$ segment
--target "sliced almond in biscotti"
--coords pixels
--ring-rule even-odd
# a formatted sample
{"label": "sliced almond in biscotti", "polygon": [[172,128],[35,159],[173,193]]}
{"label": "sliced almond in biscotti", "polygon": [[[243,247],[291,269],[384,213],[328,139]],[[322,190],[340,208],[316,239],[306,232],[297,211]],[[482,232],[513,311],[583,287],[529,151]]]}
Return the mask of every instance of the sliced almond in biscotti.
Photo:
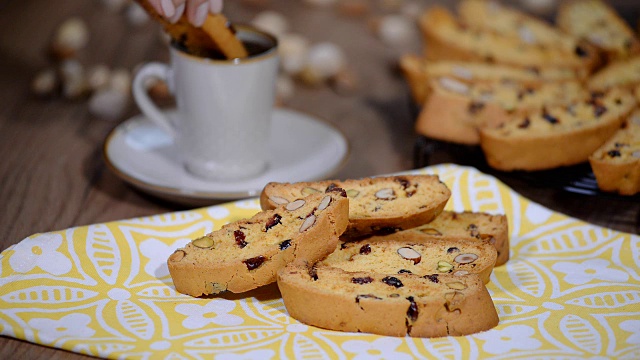
{"label": "sliced almond in biscotti", "polygon": [[346,181],[332,180],[313,182],[285,183],[270,183],[265,186],[260,196],[261,208],[270,209],[285,201],[290,202],[307,194],[322,193],[337,187],[344,189],[349,199],[349,225],[343,236],[352,237],[378,233],[389,233],[418,226],[430,221],[442,211],[450,196],[450,192],[446,185],[440,181],[438,177],[433,175],[402,175],[395,176],[345,180]]}
{"label": "sliced almond in biscotti", "polygon": [[605,93],[593,93],[590,99],[570,105],[547,108],[529,115],[517,116],[497,128],[491,129],[481,129],[481,146],[489,165],[496,169],[508,171],[515,170],[544,170],[586,162],[591,154],[611,137],[619,128],[637,104],[633,94],[623,89],[613,89]]}
{"label": "sliced almond in biscotti", "polygon": [[338,238],[346,229],[348,221],[348,199],[339,192],[331,192],[324,194],[315,194],[297,202],[295,207],[279,206],[274,209],[260,212],[251,218],[224,225],[221,229],[194,240],[182,248],[175,251],[168,259],[168,268],[177,291],[194,296],[216,294],[227,290],[235,293],[244,292],[276,281],[276,271],[292,261],[316,261],[324,257],[334,250],[338,242]]}
{"label": "sliced almond in biscotti", "polygon": [[436,274],[450,274],[465,275],[471,273],[477,274],[484,283],[488,283],[497,258],[496,248],[487,241],[475,241],[450,239],[445,241],[423,236],[418,232],[403,231],[399,233],[383,236],[378,236],[358,241],[340,243],[334,252],[325,259],[317,263],[317,267],[326,266],[338,268],[349,272],[366,271],[387,274],[404,274],[409,273],[421,276]]}
{"label": "sliced almond in biscotti", "polygon": [[467,335],[491,329],[498,324],[499,318],[489,293],[479,276],[475,274],[460,275],[450,274],[437,274],[422,276],[411,274],[381,274],[370,272],[348,272],[341,269],[323,266],[311,267],[291,264],[278,272],[278,286],[288,313],[297,320],[310,325],[338,331],[361,332],[392,336],[437,337]]}
{"label": "sliced almond in biscotti", "polygon": [[640,55],[635,56],[630,58],[611,62],[591,76],[588,80],[587,85],[591,91],[604,91],[616,87],[632,88],[640,84]]}

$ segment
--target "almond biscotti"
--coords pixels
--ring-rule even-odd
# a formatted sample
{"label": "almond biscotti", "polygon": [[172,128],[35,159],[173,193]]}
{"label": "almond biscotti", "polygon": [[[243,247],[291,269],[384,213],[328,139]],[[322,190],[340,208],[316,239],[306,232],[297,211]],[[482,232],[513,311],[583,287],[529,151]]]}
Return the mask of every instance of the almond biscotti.
{"label": "almond biscotti", "polygon": [[619,87],[632,88],[640,84],[640,55],[635,56],[627,59],[614,61],[608,64],[603,68],[598,71],[589,78],[587,84],[589,89],[593,91],[604,91],[614,87]]}
{"label": "almond biscotti", "polygon": [[439,77],[428,82],[431,89],[429,96],[422,109],[415,124],[415,129],[417,133],[434,139],[470,145],[477,145],[480,141],[479,128],[493,128],[509,120],[516,114],[524,114],[538,110],[544,107],[571,103],[577,100],[588,98],[588,93],[580,82],[574,81],[528,85],[513,82],[499,83],[468,83],[448,77]]}
{"label": "almond biscotti", "polygon": [[400,175],[394,176],[343,180],[331,180],[312,182],[286,183],[270,183],[265,186],[260,197],[260,201],[262,209],[270,209],[280,204],[286,204],[305,195],[324,192],[336,187],[345,189],[349,200],[349,225],[343,236],[348,237],[355,237],[372,234],[389,233],[418,226],[430,221],[441,213],[451,194],[447,186],[434,175]]}
{"label": "almond biscotti", "polygon": [[381,274],[369,272],[347,272],[341,269],[323,266],[311,267],[291,264],[278,272],[278,285],[288,314],[304,323],[322,328],[340,331],[361,332],[392,336],[437,337],[467,335],[488,330],[496,326],[499,320],[495,307],[489,293],[478,275],[437,274],[424,276],[412,274]]}
{"label": "almond biscotti", "polygon": [[495,247],[487,241],[472,241],[461,239],[451,239],[444,241],[439,239],[427,238],[418,232],[404,231],[390,235],[374,237],[357,241],[340,243],[334,252],[316,264],[317,267],[327,266],[341,269],[348,272],[368,271],[386,274],[414,274],[420,276],[451,273],[460,276],[472,273],[478,275],[485,284],[489,282],[491,274],[496,263],[497,253]]}
{"label": "almond biscotti", "polygon": [[579,38],[585,39],[603,52],[609,60],[622,59],[640,53],[640,42],[632,30],[611,6],[600,0],[574,0],[563,3],[559,9],[556,21],[559,27],[568,33]]}
{"label": "almond biscotti", "polygon": [[423,105],[429,93],[429,79],[445,77],[464,82],[509,83],[518,83],[526,85],[536,85],[547,82],[577,81],[579,75],[576,71],[566,68],[558,68],[542,66],[526,68],[517,67],[501,64],[490,64],[482,62],[447,61],[429,61],[424,58],[409,53],[401,57],[399,64],[401,70],[409,86],[414,100],[419,106]]}
{"label": "almond biscotti", "polygon": [[324,194],[315,194],[304,198],[300,196],[285,205],[281,205],[272,210],[263,211],[250,218],[225,225],[220,229],[190,242],[183,248],[177,250],[168,258],[168,266],[176,291],[193,296],[217,294],[228,290],[235,293],[244,292],[275,281],[278,269],[293,261],[314,262],[326,256],[334,250],[338,242],[338,238],[347,227],[349,212],[349,201],[343,191],[332,191]]}
{"label": "almond biscotti", "polygon": [[505,64],[520,67],[549,66],[579,70],[584,74],[588,74],[595,64],[594,58],[598,57],[587,48],[578,46],[570,51],[557,47],[529,44],[511,36],[505,36],[492,31],[471,28],[458,21],[451,12],[442,7],[433,6],[422,14],[419,19],[419,24],[425,44],[426,57],[431,60],[445,60],[476,61]]}
{"label": "almond biscotti", "polygon": [[591,154],[611,137],[620,127],[637,103],[635,97],[629,92],[622,89],[614,89],[606,93],[594,93],[589,100],[576,103],[569,106],[550,107],[528,115],[516,117],[497,128],[489,129],[481,129],[481,146],[489,165],[495,169],[507,171],[518,170],[528,171],[549,169],[586,162]]}
{"label": "almond biscotti", "polygon": [[604,191],[611,192],[616,192],[622,195],[632,195],[640,193],[640,110],[636,110],[629,118],[625,127],[619,130],[616,134],[594,153],[590,156],[589,161],[597,182],[599,188]]}
{"label": "almond biscotti", "polygon": [[[404,233],[419,233],[421,238],[432,239],[438,239],[442,241],[447,241],[453,239],[468,239],[480,241],[487,241],[494,246],[497,252],[496,267],[504,264],[508,261],[510,254],[510,246],[507,215],[465,211],[464,212],[444,211],[432,221],[427,224],[408,230],[398,233],[397,235]],[[388,235],[392,237],[396,235]]]}

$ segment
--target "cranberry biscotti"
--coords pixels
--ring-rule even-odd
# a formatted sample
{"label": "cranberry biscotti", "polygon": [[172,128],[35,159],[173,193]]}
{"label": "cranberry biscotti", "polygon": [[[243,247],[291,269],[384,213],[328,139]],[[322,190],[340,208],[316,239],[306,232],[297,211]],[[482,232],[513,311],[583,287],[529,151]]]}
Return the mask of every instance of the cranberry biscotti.
{"label": "cranberry biscotti", "polygon": [[616,192],[622,195],[632,195],[640,193],[640,110],[636,110],[629,118],[625,127],[619,130],[616,134],[594,153],[590,156],[589,161],[597,182],[599,188],[604,191],[612,192]]}
{"label": "cranberry biscotti", "polygon": [[591,154],[609,139],[620,127],[637,104],[635,97],[628,91],[621,89],[613,89],[605,93],[593,93],[589,100],[570,105],[543,109],[533,114],[516,117],[495,129],[481,129],[481,146],[489,165],[495,169],[507,171],[518,170],[544,170],[586,162]]}
{"label": "cranberry biscotti", "polygon": [[393,336],[436,337],[466,335],[488,330],[496,326],[499,320],[495,307],[489,293],[479,276],[472,274],[461,276],[453,274],[437,274],[422,276],[407,273],[387,274],[364,271],[358,272],[348,272],[338,268],[323,266],[313,267],[291,264],[278,272],[278,284],[286,309],[291,316],[304,323],[332,330],[370,333]]}
{"label": "cranberry biscotti", "polygon": [[339,237],[347,227],[349,206],[346,195],[337,190],[323,194],[316,194],[303,198],[293,199],[288,203],[267,211],[262,211],[251,218],[224,225],[221,229],[194,240],[182,248],[175,251],[168,259],[168,268],[177,291],[193,296],[217,294],[228,290],[235,293],[244,292],[275,281],[277,271],[292,261],[314,262],[324,257],[333,251],[337,245]]}
{"label": "cranberry biscotti", "polygon": [[313,182],[285,183],[270,183],[265,186],[260,197],[261,209],[271,209],[280,204],[286,204],[308,194],[319,193],[338,187],[346,190],[349,201],[349,225],[343,236],[352,237],[381,233],[389,233],[422,225],[432,220],[441,213],[451,194],[446,185],[440,181],[438,177],[433,175],[402,175],[396,176],[353,179],[342,181],[332,180]]}

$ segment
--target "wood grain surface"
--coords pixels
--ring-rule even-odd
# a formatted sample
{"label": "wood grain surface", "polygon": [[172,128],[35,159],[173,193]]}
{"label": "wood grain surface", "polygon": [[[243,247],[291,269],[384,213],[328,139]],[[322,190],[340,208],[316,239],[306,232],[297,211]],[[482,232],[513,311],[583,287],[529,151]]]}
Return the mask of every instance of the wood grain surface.
{"label": "wood grain surface", "polygon": [[[160,28],[153,22],[137,28],[130,25],[123,14],[107,11],[101,1],[93,0],[0,0],[0,100],[0,235],[0,251],[32,234],[103,222],[181,210],[185,207],[161,201],[133,189],[108,170],[102,158],[102,147],[107,134],[123,120],[140,112],[131,103],[122,119],[112,122],[89,114],[86,99],[72,101],[59,98],[41,99],[30,94],[29,84],[36,72],[52,64],[46,53],[52,36],[59,23],[72,16],[78,16],[88,22],[90,34],[89,45],[79,53],[79,60],[86,65],[103,63],[112,68],[134,69],[139,64],[150,61],[167,61],[168,53],[160,35]],[[289,18],[291,31],[303,34],[313,43],[324,41],[334,42],[344,50],[358,80],[357,90],[347,93],[337,92],[329,86],[313,87],[298,86],[295,94],[284,106],[311,114],[337,127],[348,139],[351,149],[347,162],[333,177],[341,179],[363,177],[410,169],[417,165],[414,152],[418,138],[412,129],[416,111],[411,102],[407,86],[397,70],[396,61],[405,52],[421,52],[421,42],[417,40],[402,46],[388,46],[372,35],[371,22],[375,14],[353,17],[340,14],[334,9],[320,9],[305,5],[304,1],[276,0],[226,0],[224,13],[234,22],[248,22],[259,12],[268,9],[277,10]],[[514,178],[504,181],[528,198],[552,209],[596,224],[631,233],[640,233],[640,200],[610,196],[586,196],[542,186],[534,181]],[[0,336],[0,359],[82,359],[88,357]],[[617,1],[627,19],[637,19],[637,1]],[[421,165],[445,162],[453,160],[446,156],[430,158]]]}

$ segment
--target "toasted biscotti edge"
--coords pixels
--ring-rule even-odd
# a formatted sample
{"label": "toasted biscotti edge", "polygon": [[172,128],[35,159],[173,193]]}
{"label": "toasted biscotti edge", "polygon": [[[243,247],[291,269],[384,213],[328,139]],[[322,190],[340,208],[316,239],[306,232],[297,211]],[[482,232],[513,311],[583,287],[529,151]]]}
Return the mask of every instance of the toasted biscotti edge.
{"label": "toasted biscotti edge", "polygon": [[488,330],[496,326],[499,320],[495,307],[488,291],[478,276],[474,274],[462,276],[448,275],[439,275],[431,280],[409,274],[401,274],[392,276],[367,272],[351,273],[328,267],[311,267],[291,264],[278,272],[278,286],[289,315],[304,323],[322,328],[340,331],[363,332],[391,336],[435,337],[467,335]]}
{"label": "toasted biscotti edge", "polygon": [[[297,261],[304,262],[314,262],[326,256],[334,250],[338,242],[338,238],[346,229],[348,222],[348,198],[335,193],[314,196],[309,199],[318,200],[325,196],[331,196],[332,200],[330,205],[317,216],[313,225],[298,234],[294,234],[295,238],[283,238],[282,241],[291,240],[291,245],[282,250],[276,246],[266,248],[261,254],[260,265],[251,270],[249,262],[256,257],[240,257],[227,261],[215,261],[215,255],[195,245],[196,239],[182,248],[176,250],[166,262],[175,287],[178,292],[196,297],[204,295],[216,294],[226,291],[240,293],[248,291],[275,281],[277,271],[291,262]],[[285,204],[272,210],[262,211],[251,218],[224,225],[219,232],[238,226],[245,222],[264,222],[274,214],[285,211]],[[213,237],[217,232],[213,232]]]}

